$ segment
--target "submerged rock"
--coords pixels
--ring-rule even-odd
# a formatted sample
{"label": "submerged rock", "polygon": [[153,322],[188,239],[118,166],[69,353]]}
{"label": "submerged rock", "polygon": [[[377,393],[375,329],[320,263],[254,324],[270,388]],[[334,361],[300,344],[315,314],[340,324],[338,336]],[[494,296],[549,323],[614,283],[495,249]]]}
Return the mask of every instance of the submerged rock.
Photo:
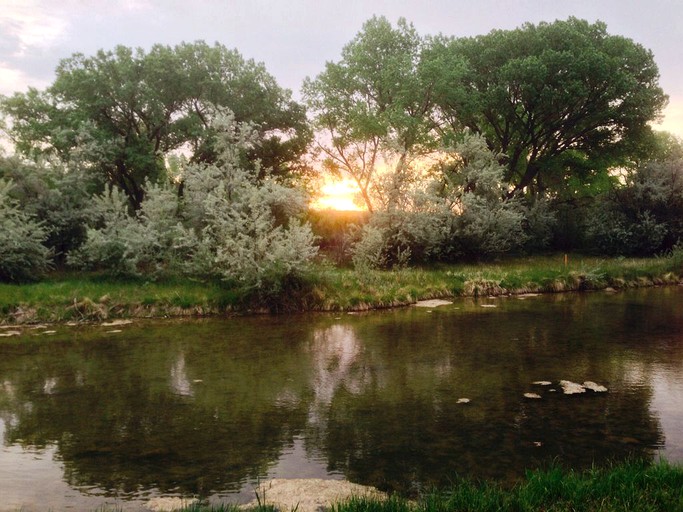
{"label": "submerged rock", "polygon": [[413,306],[420,307],[424,307],[429,308],[436,307],[453,304],[453,302],[451,301],[439,299],[433,299],[429,300],[425,300],[417,301]]}
{"label": "submerged rock", "polygon": [[468,398],[459,398],[456,403],[459,404],[463,404],[470,403],[471,400]]}
{"label": "submerged rock", "polygon": [[535,381],[531,384],[543,386],[548,386],[552,384],[552,382],[550,381]]}
{"label": "submerged rock", "polygon": [[103,326],[107,327],[114,326],[118,326],[132,324],[133,322],[132,320],[120,319],[116,319],[118,320],[113,320],[108,322],[104,322],[100,325]]}
{"label": "submerged rock", "polygon": [[0,337],[5,337],[18,336],[22,333],[19,331],[12,330],[8,331],[0,332]]}
{"label": "submerged rock", "polygon": [[591,381],[587,381],[583,383],[583,387],[592,391],[597,392],[607,392],[608,390],[606,387]]}
{"label": "submerged rock", "polygon": [[199,502],[196,498],[165,497],[157,497],[149,500],[146,505],[146,508],[154,512],[169,512],[189,507]]}
{"label": "submerged rock", "polygon": [[561,380],[559,383],[563,390],[563,394],[574,394],[585,393],[586,389],[580,384],[565,380]]}
{"label": "submerged rock", "polygon": [[386,495],[375,488],[352,483],[344,480],[302,479],[274,479],[262,483],[255,491],[259,497],[244,507],[248,508],[263,505],[271,505],[280,511],[287,512],[295,510],[299,512],[317,512],[321,510],[328,509],[334,504],[348,500],[353,497],[367,497],[377,499],[385,499]]}
{"label": "submerged rock", "polygon": [[526,398],[533,399],[540,399],[543,398],[539,395],[535,393],[524,393],[524,397]]}

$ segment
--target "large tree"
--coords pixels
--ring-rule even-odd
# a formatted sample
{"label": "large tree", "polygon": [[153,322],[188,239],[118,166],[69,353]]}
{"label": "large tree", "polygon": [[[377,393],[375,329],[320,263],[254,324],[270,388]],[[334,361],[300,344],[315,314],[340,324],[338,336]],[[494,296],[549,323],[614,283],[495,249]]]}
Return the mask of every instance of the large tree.
{"label": "large tree", "polygon": [[604,178],[607,169],[623,164],[636,156],[651,136],[650,122],[658,117],[668,100],[658,85],[658,70],[651,52],[627,38],[608,34],[604,22],[590,23],[575,18],[551,23],[527,24],[515,30],[497,30],[479,37],[442,39],[433,50],[433,56],[441,62],[444,75],[438,95],[439,105],[444,118],[456,129],[466,127],[485,136],[493,150],[505,155],[511,195],[523,191],[535,193],[545,190],[560,191],[570,182],[583,184]]}
{"label": "large tree", "polygon": [[202,42],[180,44],[174,47],[156,45],[148,52],[120,46],[113,51],[101,51],[91,58],[77,53],[59,64],[54,83],[44,91],[33,89],[2,100],[0,108],[8,120],[9,132],[19,151],[28,155],[54,153],[66,161],[76,156],[104,174],[110,183],[123,189],[137,208],[142,200],[144,180],[157,178],[165,167],[165,157],[175,151],[181,151],[197,161],[213,161],[217,155],[214,146],[215,135],[210,127],[216,107],[226,107],[233,111],[237,120],[254,123],[260,135],[259,142],[249,156],[276,174],[285,175],[295,170],[308,148],[310,135],[303,107],[292,100],[290,91],[281,89],[263,65],[245,59],[237,52],[218,44],[210,46]]}
{"label": "large tree", "polygon": [[367,207],[371,212],[378,201],[382,207],[396,202],[390,189],[376,187],[378,168],[388,165],[397,181],[404,179],[414,159],[428,151],[434,145],[432,116],[434,104],[431,96],[433,71],[422,59],[426,43],[404,19],[399,20],[396,29],[384,17],[373,17],[364,24],[360,33],[344,47],[340,62],[328,62],[324,71],[313,80],[307,78],[303,90],[308,105],[315,117],[319,146],[326,158],[325,162],[330,169],[343,172],[356,182]]}

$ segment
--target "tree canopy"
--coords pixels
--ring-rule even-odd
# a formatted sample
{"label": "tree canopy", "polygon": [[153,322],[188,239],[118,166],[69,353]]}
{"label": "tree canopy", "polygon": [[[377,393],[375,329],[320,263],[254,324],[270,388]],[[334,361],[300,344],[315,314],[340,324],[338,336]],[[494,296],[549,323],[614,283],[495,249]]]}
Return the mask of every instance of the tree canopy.
{"label": "tree canopy", "polygon": [[252,122],[259,134],[259,141],[249,155],[252,161],[259,160],[276,175],[285,175],[296,170],[311,140],[304,108],[292,100],[290,91],[281,89],[263,65],[245,59],[237,52],[218,44],[210,46],[202,42],[180,44],[174,47],[155,45],[148,53],[121,46],[112,51],[100,51],[93,57],[76,54],[58,64],[55,82],[43,92],[35,89],[3,99],[0,108],[9,121],[9,132],[19,151],[30,156],[52,153],[65,160],[78,156],[106,176],[109,182],[125,191],[134,206],[139,206],[144,195],[143,184],[145,179],[155,180],[165,169],[165,157],[175,151],[181,151],[195,161],[212,162],[216,156],[211,121],[216,107],[226,107],[233,111],[237,122]]}
{"label": "tree canopy", "polygon": [[[305,98],[314,116],[314,125],[322,134],[318,142],[325,156],[328,168],[344,171],[356,181],[368,209],[373,210],[372,193],[379,165],[390,165],[398,175],[403,174],[413,158],[422,154],[433,145],[432,128],[433,102],[429,93],[431,75],[422,58],[425,43],[412,26],[402,18],[395,29],[384,17],[373,17],[364,24],[360,33],[344,47],[340,62],[328,62],[323,72],[314,79],[307,79],[303,88]],[[381,203],[392,203],[391,197],[379,197]]]}
{"label": "tree canopy", "polygon": [[440,81],[439,106],[444,116],[455,128],[466,127],[485,136],[492,149],[505,155],[511,194],[524,190],[536,191],[561,189],[566,179],[579,178],[583,184],[602,175],[608,167],[620,165],[637,154],[651,138],[649,122],[658,118],[668,99],[658,84],[658,70],[651,52],[627,38],[608,34],[604,23],[571,19],[550,23],[526,24],[515,30],[496,30],[486,35],[470,38],[441,39],[433,51],[445,64],[442,69],[449,76]]}

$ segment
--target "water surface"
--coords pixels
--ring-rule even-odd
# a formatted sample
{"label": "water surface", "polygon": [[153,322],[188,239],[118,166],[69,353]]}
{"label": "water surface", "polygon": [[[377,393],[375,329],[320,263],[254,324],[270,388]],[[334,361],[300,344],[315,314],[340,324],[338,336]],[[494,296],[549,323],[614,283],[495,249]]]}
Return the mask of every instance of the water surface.
{"label": "water surface", "polygon": [[[552,460],[576,469],[635,456],[683,461],[683,286],[617,293],[566,294],[462,301],[435,309],[409,308],[359,314],[315,315],[175,321],[139,321],[127,326],[62,326],[24,330],[20,338],[0,338],[0,510],[93,509],[106,504],[137,511],[154,496],[198,496],[214,502],[251,500],[255,482],[265,478],[340,478],[410,495],[425,487],[447,484],[455,475],[512,482],[530,468],[547,466]],[[560,379],[597,382],[609,388],[609,392],[566,396],[556,384]],[[529,391],[542,395],[539,400],[524,398]],[[533,385],[533,381],[553,381],[551,386]]]}

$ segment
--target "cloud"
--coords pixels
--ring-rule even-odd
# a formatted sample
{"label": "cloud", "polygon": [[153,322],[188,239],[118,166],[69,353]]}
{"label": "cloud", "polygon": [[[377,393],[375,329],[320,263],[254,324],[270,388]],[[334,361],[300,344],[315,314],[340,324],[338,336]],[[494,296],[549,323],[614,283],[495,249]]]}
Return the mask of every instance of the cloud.
{"label": "cloud", "polygon": [[46,7],[33,0],[15,2],[11,1],[0,10],[0,38],[3,50],[10,52],[5,53],[6,57],[20,58],[36,50],[41,50],[52,46],[65,36],[69,25],[65,16],[61,16],[55,11],[49,12]]}
{"label": "cloud", "polygon": [[41,89],[48,86],[48,82],[29,75],[19,69],[7,65],[7,64],[0,62],[0,95],[10,95],[17,91],[25,91],[29,86]]}

